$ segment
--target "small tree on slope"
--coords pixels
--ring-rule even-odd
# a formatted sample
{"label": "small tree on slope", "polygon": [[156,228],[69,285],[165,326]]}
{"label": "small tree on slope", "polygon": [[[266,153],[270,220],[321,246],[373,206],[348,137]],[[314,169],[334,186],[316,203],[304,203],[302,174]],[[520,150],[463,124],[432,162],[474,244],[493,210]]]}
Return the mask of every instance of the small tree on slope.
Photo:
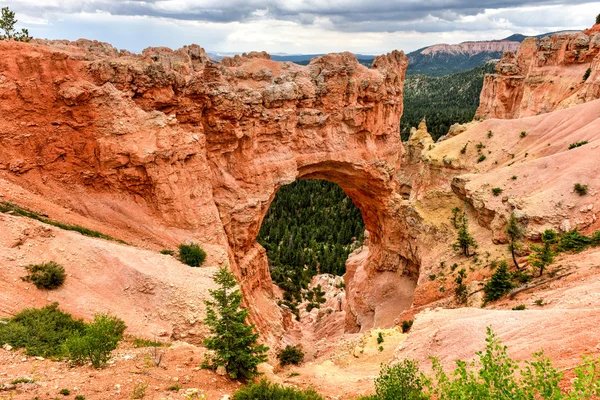
{"label": "small tree on slope", "polygon": [[554,230],[548,229],[543,232],[542,237],[543,246],[532,245],[531,248],[533,252],[529,257],[531,265],[539,269],[539,276],[542,276],[544,271],[545,267],[553,263],[555,254],[552,245],[556,243],[558,238],[557,234]]}
{"label": "small tree on slope", "polygon": [[28,33],[28,29],[22,29],[21,32],[17,32],[14,27],[17,22],[18,22],[15,18],[15,13],[11,11],[8,7],[3,7],[1,11],[0,22],[0,29],[4,31],[4,34],[0,34],[0,40],[12,40],[24,42],[29,42],[31,38]]}
{"label": "small tree on slope", "polygon": [[477,245],[474,238],[471,235],[468,230],[468,222],[465,211],[463,213],[458,224],[457,240],[453,245],[454,251],[461,252],[464,256],[468,257],[471,255],[470,248],[476,249]]}
{"label": "small tree on slope", "polygon": [[246,319],[249,311],[241,308],[242,300],[242,295],[236,287],[236,282],[232,274],[225,268],[220,268],[213,278],[215,282],[219,285],[219,289],[209,291],[213,299],[212,301],[205,301],[207,312],[205,323],[209,328],[211,336],[204,340],[205,347],[215,352],[210,358],[206,360],[204,366],[215,368],[223,366],[232,379],[250,379],[258,374],[257,365],[266,361],[268,348],[262,344],[257,345],[258,334],[254,333],[255,325],[246,325]]}

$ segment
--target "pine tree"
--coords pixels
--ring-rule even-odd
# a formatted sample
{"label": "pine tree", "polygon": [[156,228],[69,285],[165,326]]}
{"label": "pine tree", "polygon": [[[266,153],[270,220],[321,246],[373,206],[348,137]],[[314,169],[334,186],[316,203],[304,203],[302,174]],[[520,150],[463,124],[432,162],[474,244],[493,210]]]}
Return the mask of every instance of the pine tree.
{"label": "pine tree", "polygon": [[496,271],[492,276],[490,280],[485,284],[484,289],[485,297],[484,295],[484,299],[485,303],[496,300],[500,298],[510,291],[513,287],[511,276],[508,271],[508,269],[506,261],[502,261]]}
{"label": "pine tree", "polygon": [[521,246],[520,241],[523,236],[523,229],[519,225],[514,213],[511,213],[507,226],[506,231],[509,241],[509,249],[511,253],[515,267],[519,270],[521,269],[517,262],[515,253],[519,250]]}
{"label": "pine tree", "polygon": [[16,32],[14,26],[18,22],[15,18],[15,13],[11,11],[8,7],[3,7],[1,11],[0,22],[0,29],[4,31],[4,35],[0,35],[0,40],[12,40],[24,42],[29,42],[32,38],[28,34],[28,29],[22,29],[21,32]]}
{"label": "pine tree", "polygon": [[544,271],[545,267],[553,263],[555,254],[552,245],[556,243],[558,238],[557,234],[554,230],[548,229],[543,232],[542,237],[543,246],[532,245],[531,248],[533,252],[529,257],[532,266],[539,268],[539,276],[542,276]]}
{"label": "pine tree", "polygon": [[222,366],[232,379],[250,379],[258,374],[257,365],[267,360],[268,347],[256,344],[259,335],[254,333],[255,325],[246,325],[246,319],[249,311],[241,308],[242,300],[242,293],[236,288],[236,282],[232,274],[225,268],[220,268],[213,278],[215,282],[219,285],[219,289],[209,291],[213,300],[205,301],[207,312],[205,323],[209,328],[211,336],[204,340],[205,347],[215,353],[203,363],[203,367],[216,368]]}
{"label": "pine tree", "polygon": [[455,296],[457,303],[462,304],[467,302],[468,295],[468,291],[467,287],[464,282],[467,277],[465,268],[461,268],[458,272],[457,276],[455,279],[456,286],[455,291]]}
{"label": "pine tree", "polygon": [[460,252],[467,257],[471,256],[470,255],[470,248],[476,249],[477,245],[474,239],[468,231],[468,220],[464,211],[458,222],[457,220],[458,228],[457,239],[453,246],[454,250]]}

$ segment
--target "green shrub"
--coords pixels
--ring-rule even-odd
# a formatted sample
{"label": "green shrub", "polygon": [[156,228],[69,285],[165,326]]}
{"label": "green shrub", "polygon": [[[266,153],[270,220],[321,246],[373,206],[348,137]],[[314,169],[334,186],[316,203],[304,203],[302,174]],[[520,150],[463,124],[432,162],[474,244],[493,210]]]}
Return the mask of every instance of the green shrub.
{"label": "green shrub", "polygon": [[599,246],[600,244],[600,230],[595,232],[594,232],[591,237],[592,245],[597,246]]}
{"label": "green shrub", "polygon": [[173,391],[177,392],[183,388],[181,384],[177,383],[172,385],[167,388],[168,391]]}
{"label": "green shrub", "polygon": [[568,149],[570,150],[584,145],[588,143],[588,141],[581,141],[579,142],[573,143],[569,145]]}
{"label": "green shrub", "polygon": [[405,333],[409,332],[414,322],[413,320],[404,320],[401,325],[402,329],[402,332]]}
{"label": "green shrub", "polygon": [[63,356],[62,345],[66,339],[73,335],[85,331],[85,325],[83,321],[73,319],[71,315],[65,313],[58,309],[58,303],[54,303],[40,309],[25,309],[18,313],[5,324],[0,324],[0,343],[7,343],[16,348],[25,348],[26,354],[32,356],[39,356],[47,358],[54,357],[58,357]]}
{"label": "green shrub", "polygon": [[507,265],[506,261],[502,261],[497,269],[494,273],[489,281],[485,284],[484,289],[484,299],[485,303],[494,301],[502,297],[510,291],[513,287],[510,274],[509,274]]}
{"label": "green shrub", "polygon": [[147,383],[143,382],[138,382],[134,387],[131,397],[133,399],[140,399],[144,398],[146,394],[146,390],[149,385]]}
{"label": "green shrub", "polygon": [[583,81],[586,81],[589,77],[590,76],[592,71],[591,68],[592,67],[588,67],[583,76]]}
{"label": "green shrub", "polygon": [[489,130],[488,131],[487,136],[488,138],[492,138],[494,134],[493,135],[493,131]]}
{"label": "green shrub", "polygon": [[70,391],[70,390],[66,388],[62,388],[64,389],[61,389],[59,393],[65,396],[69,396],[71,392]]}
{"label": "green shrub", "polygon": [[79,394],[75,396],[75,400],[85,400],[85,396],[80,394]]}
{"label": "green shrub", "polygon": [[100,238],[107,240],[114,241],[124,244],[126,244],[126,242],[101,233],[78,225],[72,225],[52,220],[38,213],[24,209],[17,205],[12,203],[3,201],[4,202],[0,202],[0,212],[5,213],[9,212],[15,215],[22,216],[40,221],[40,222],[57,227],[64,230],[75,231],[80,233],[85,236]]}
{"label": "green shrub", "polygon": [[33,379],[27,378],[18,378],[20,379],[16,379],[10,382],[11,384],[16,385],[22,383],[33,383],[34,381]]}
{"label": "green shrub", "polygon": [[252,383],[242,387],[234,393],[232,399],[235,400],[323,400],[323,397],[321,396],[313,390],[309,389],[304,390],[291,388],[272,383],[264,379],[257,383]]}
{"label": "green shrub", "polygon": [[28,273],[22,280],[31,282],[39,289],[44,289],[51,290],[60,287],[66,279],[66,275],[64,267],[63,267],[53,261],[42,264],[29,265],[25,267]]}
{"label": "green shrub", "polygon": [[521,138],[525,138],[527,136],[527,132],[525,131],[521,131],[520,136]]}
{"label": "green shrub", "polygon": [[382,332],[378,332],[377,340],[377,344],[380,344],[384,342],[384,340]]}
{"label": "green shrub", "polygon": [[284,366],[289,364],[298,365],[304,361],[304,354],[300,347],[288,345],[278,353],[277,357],[279,361],[281,366]]}
{"label": "green shrub", "polygon": [[409,400],[424,400],[430,398],[423,393],[424,384],[424,380],[419,372],[417,362],[410,360],[402,360],[404,361],[393,366],[383,365],[380,371],[379,377],[375,381],[375,388],[376,394],[373,398],[383,400],[394,400],[398,399]]}
{"label": "green shrub", "polygon": [[434,281],[436,278],[436,274],[430,274],[429,276],[429,280],[432,281]]}
{"label": "green shrub", "polygon": [[498,187],[494,187],[496,188],[492,188],[492,192],[494,196],[499,196],[503,191],[503,189]]}
{"label": "green shrub", "polygon": [[378,351],[381,352],[384,350],[383,346],[380,345],[378,348]]}
{"label": "green shrub", "polygon": [[513,175],[511,179],[513,180],[517,180],[518,177],[515,175]]}
{"label": "green shrub", "polygon": [[579,194],[581,196],[586,195],[588,191],[588,185],[586,184],[575,183],[574,188],[575,192]]}
{"label": "green shrub", "polygon": [[478,157],[477,162],[479,163],[483,162],[484,160],[485,162],[486,156],[483,154],[482,154]]}
{"label": "green shrub", "polygon": [[465,147],[461,148],[460,152],[461,154],[465,154],[467,150],[467,147],[469,143],[468,142],[463,146]]}
{"label": "green shrub", "polygon": [[465,268],[461,268],[458,272],[456,279],[455,277],[455,282],[457,286],[455,288],[455,298],[458,304],[463,304],[467,302],[468,295],[468,291],[467,287],[464,282],[467,277]]}
{"label": "green shrub", "polygon": [[93,322],[87,325],[84,332],[76,333],[68,338],[64,344],[65,351],[69,358],[76,364],[84,364],[90,361],[95,368],[102,368],[110,358],[112,352],[117,346],[119,342],[123,338],[123,334],[126,328],[125,323],[119,318],[106,314],[96,314]]}
{"label": "green shrub", "polygon": [[168,347],[169,343],[162,342],[141,338],[135,338],[134,337],[133,342],[134,347],[138,348],[157,347]]}
{"label": "green shrub", "polygon": [[160,249],[160,254],[165,255],[174,256],[174,254],[175,254],[173,250],[169,249],[162,249],[161,251]]}
{"label": "green shrub", "polygon": [[195,243],[188,244],[190,245],[182,244],[179,245],[179,260],[183,263],[193,267],[198,267],[205,261],[206,257],[206,253],[199,245]]}
{"label": "green shrub", "polygon": [[512,308],[513,311],[524,310],[526,310],[526,306],[523,304],[516,306]]}
{"label": "green shrub", "polygon": [[561,235],[559,241],[557,248],[558,251],[565,252],[567,251],[580,252],[593,243],[593,239],[579,233],[577,228],[572,230]]}

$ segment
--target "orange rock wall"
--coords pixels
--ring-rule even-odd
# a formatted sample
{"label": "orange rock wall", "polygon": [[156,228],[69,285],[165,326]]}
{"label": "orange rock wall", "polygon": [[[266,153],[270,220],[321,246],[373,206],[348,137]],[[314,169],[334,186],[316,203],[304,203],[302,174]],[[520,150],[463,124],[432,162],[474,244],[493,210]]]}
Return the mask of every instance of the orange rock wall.
{"label": "orange rock wall", "polygon": [[[585,32],[558,34],[538,40],[534,38],[525,39],[516,55],[506,52],[496,67],[497,74],[486,75],[480,98],[480,105],[475,115],[475,119],[497,118],[510,119],[537,115],[583,103],[600,98],[600,33],[593,29]],[[588,68],[592,68],[590,75],[584,82],[583,78]]]}

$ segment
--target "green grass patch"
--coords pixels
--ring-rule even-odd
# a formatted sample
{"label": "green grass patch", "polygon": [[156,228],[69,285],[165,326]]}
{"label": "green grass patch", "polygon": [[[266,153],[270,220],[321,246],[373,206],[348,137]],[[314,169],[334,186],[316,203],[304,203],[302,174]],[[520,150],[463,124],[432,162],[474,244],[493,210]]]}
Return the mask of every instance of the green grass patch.
{"label": "green grass patch", "polygon": [[128,244],[124,241],[94,230],[89,229],[81,226],[68,224],[52,220],[38,213],[24,209],[13,203],[2,201],[4,202],[0,202],[0,212],[5,213],[12,213],[12,214],[29,218],[34,219],[43,223],[57,227],[64,230],[80,232],[84,236],[99,238],[124,244]]}
{"label": "green grass patch", "polygon": [[311,389],[302,390],[289,387],[284,387],[278,384],[272,383],[264,379],[257,383],[253,383],[242,387],[233,394],[233,400],[323,400],[323,397]]}
{"label": "green grass patch", "polygon": [[157,347],[169,347],[170,343],[155,341],[143,338],[134,338],[132,342],[134,346],[134,347],[138,348]]}

